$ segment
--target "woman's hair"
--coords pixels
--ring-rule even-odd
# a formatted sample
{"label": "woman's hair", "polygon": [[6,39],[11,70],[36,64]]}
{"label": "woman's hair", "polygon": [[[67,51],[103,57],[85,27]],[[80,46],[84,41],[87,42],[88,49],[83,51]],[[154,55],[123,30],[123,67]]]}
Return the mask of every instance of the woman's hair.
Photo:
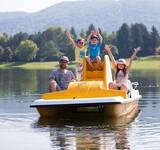
{"label": "woman's hair", "polygon": [[118,64],[116,68],[115,79],[117,79],[118,72],[121,70],[123,71],[124,75],[125,77],[127,73],[127,69],[126,64],[124,68],[125,69],[119,69],[118,66]]}

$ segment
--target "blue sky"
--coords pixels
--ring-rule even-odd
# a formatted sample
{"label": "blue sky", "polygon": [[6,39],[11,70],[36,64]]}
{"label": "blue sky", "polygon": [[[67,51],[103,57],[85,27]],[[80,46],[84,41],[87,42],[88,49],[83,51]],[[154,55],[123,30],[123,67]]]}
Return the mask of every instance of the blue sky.
{"label": "blue sky", "polygon": [[54,4],[59,3],[63,1],[77,1],[75,0],[0,0],[0,12],[16,11],[34,12],[35,12],[48,7]]}

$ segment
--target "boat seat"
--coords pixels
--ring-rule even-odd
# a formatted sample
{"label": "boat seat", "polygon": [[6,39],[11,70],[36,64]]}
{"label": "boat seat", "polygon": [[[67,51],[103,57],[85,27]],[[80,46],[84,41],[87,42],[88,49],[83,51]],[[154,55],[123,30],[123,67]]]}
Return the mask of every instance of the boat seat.
{"label": "boat seat", "polygon": [[[93,65],[95,69],[95,71],[103,71],[103,68],[104,68],[104,62],[102,61],[99,67],[98,64],[96,62],[92,62]],[[93,73],[94,71],[92,71],[91,67],[89,66],[89,64],[86,62],[86,71],[92,71]],[[100,68],[99,68],[100,67]]]}

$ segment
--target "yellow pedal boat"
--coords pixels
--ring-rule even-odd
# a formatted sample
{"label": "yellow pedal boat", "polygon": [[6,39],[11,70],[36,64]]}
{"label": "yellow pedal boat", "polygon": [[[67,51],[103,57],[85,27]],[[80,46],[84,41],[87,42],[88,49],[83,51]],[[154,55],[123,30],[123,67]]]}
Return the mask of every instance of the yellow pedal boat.
{"label": "yellow pedal boat", "polygon": [[[138,90],[134,88],[133,87],[131,82],[129,80],[130,86],[130,91],[129,95],[124,92],[125,91],[119,90],[113,90],[108,88],[109,82],[110,82],[114,81],[112,79],[112,75],[110,61],[108,56],[106,55],[103,62],[102,63],[102,68],[104,68],[100,71],[96,70],[97,71],[91,71],[88,69],[89,67],[85,60],[85,63],[84,61],[83,76],[83,80],[78,82],[71,82],[67,90],[60,91],[49,93],[44,93],[41,97],[41,99],[36,100],[29,106],[32,107],[36,107],[41,117],[49,117],[54,116],[68,112],[82,111],[83,112],[96,111],[102,113],[103,113],[107,116],[112,117],[118,117],[129,114],[130,113],[134,111],[137,111],[138,107],[138,103],[141,96]],[[96,68],[96,64],[94,64],[95,66]]]}

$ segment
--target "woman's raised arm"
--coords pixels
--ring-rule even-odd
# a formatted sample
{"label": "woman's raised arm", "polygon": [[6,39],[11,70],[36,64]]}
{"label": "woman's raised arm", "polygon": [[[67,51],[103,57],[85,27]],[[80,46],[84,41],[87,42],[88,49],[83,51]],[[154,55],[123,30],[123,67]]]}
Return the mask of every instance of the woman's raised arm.
{"label": "woman's raised arm", "polygon": [[128,62],[128,70],[130,70],[132,62],[135,58],[137,53],[141,50],[141,47],[138,47],[134,49],[134,52]]}
{"label": "woman's raised arm", "polygon": [[118,66],[117,65],[116,61],[110,49],[111,46],[109,45],[105,45],[105,50],[107,51],[110,58],[113,63],[114,67]]}

